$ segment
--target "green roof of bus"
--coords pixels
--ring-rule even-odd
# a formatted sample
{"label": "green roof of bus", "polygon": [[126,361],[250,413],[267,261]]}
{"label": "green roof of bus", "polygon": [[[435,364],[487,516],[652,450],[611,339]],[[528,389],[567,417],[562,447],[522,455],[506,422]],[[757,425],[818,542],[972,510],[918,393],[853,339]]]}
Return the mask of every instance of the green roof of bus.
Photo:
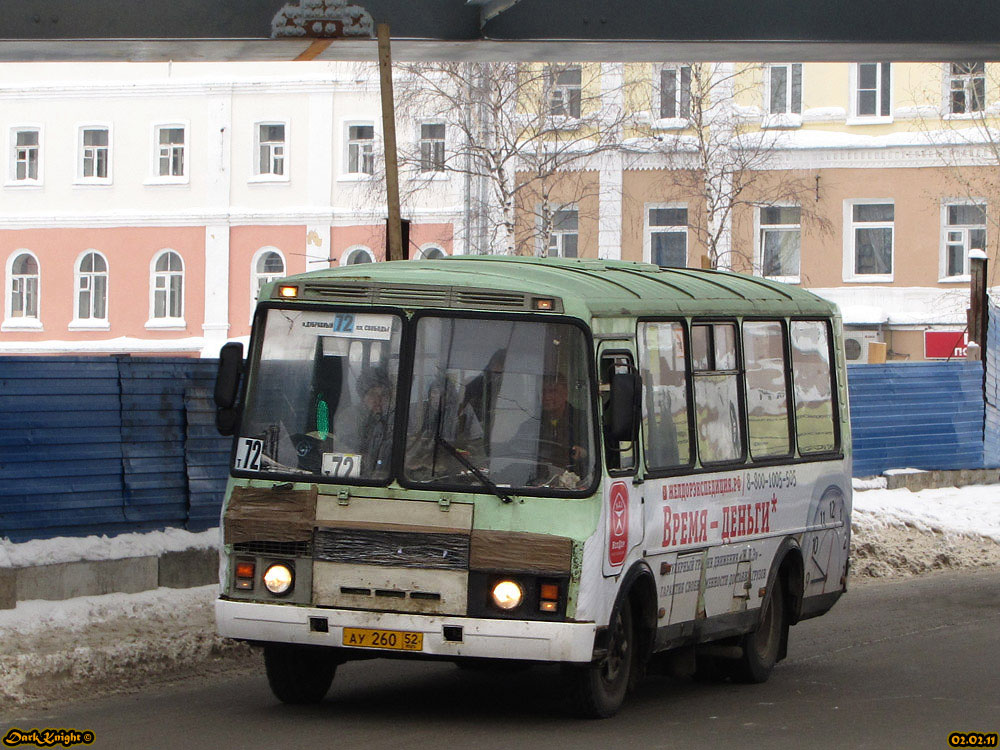
{"label": "green roof of bus", "polygon": [[290,277],[294,280],[354,282],[387,285],[410,285],[503,290],[562,298],[566,314],[601,317],[683,314],[783,314],[829,315],[838,312],[834,304],[795,286],[732,272],[658,267],[650,264],[608,260],[521,257],[517,256],[456,256],[434,260],[367,263],[333,268]]}

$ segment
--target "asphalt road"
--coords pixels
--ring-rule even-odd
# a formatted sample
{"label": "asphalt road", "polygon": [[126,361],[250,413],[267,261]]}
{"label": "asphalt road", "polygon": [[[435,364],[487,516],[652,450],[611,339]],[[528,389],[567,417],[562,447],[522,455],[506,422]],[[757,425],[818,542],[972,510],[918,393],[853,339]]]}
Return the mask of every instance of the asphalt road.
{"label": "asphalt road", "polygon": [[320,707],[284,707],[271,697],[263,674],[210,678],[132,695],[81,702],[58,709],[6,718],[1,728],[70,727],[96,731],[95,747],[140,748],[435,748],[680,748],[945,748],[950,731],[1000,731],[1000,573],[995,568],[977,572],[950,573],[856,587],[827,615],[792,628],[788,658],[776,668],[767,684],[757,686],[705,684],[663,677],[647,677],[618,716],[601,722],[568,718],[557,701],[558,683],[552,670],[541,668],[503,675],[468,672],[450,664],[383,660],[351,663],[340,668],[327,700]]}

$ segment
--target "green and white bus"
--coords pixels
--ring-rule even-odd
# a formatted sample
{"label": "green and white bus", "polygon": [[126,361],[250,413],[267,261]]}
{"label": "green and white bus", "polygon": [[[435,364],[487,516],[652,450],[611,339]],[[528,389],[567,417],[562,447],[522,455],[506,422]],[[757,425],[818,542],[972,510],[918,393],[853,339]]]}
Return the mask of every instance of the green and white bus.
{"label": "green and white bus", "polygon": [[789,626],[827,611],[846,589],[851,509],[850,433],[841,322],[836,306],[800,289],[745,275],[598,260],[491,257],[369,264],[313,272],[276,281],[262,290],[245,367],[240,344],[224,346],[216,388],[219,429],[235,436],[223,513],[223,562],[216,610],[219,634],[263,645],[267,677],[277,698],[293,704],[323,700],[339,663],[381,655],[447,659],[462,663],[504,660],[562,664],[576,707],[587,716],[611,716],[651,659],[677,670],[761,683],[786,653]]}

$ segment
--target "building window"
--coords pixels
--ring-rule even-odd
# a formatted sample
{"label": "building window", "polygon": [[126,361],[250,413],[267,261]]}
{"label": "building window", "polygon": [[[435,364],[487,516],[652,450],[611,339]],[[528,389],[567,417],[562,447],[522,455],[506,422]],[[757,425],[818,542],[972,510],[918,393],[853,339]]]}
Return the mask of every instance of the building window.
{"label": "building window", "polygon": [[802,78],[802,64],[773,64],[768,66],[767,71],[768,95],[768,113],[772,115],[781,114],[801,114]]}
{"label": "building window", "polygon": [[10,297],[8,317],[18,322],[32,320],[37,321],[39,316],[39,297],[40,271],[38,261],[31,253],[21,253],[14,258],[10,268]]}
{"label": "building window", "polygon": [[421,124],[420,155],[420,172],[443,172],[445,168],[445,136],[446,128],[445,124]]}
{"label": "building window", "polygon": [[92,251],[85,254],[80,260],[77,271],[77,320],[106,321],[108,317],[107,307],[108,285],[108,266],[104,257],[99,253]]}
{"label": "building window", "polygon": [[674,119],[679,118],[686,119],[690,118],[691,90],[691,68],[687,66],[664,66],[660,71],[658,90],[659,108],[659,119]]}
{"label": "building window", "polygon": [[662,267],[687,267],[688,219],[688,212],[686,207],[653,207],[647,209],[646,240],[649,262]]}
{"label": "building window", "polygon": [[162,177],[183,177],[186,173],[185,157],[186,147],[186,130],[183,126],[157,127],[158,159],[158,175]]}
{"label": "building window", "polygon": [[175,251],[165,251],[155,257],[153,271],[152,318],[160,320],[179,320],[183,318],[183,295],[184,273],[182,259]]}
{"label": "building window", "polygon": [[574,258],[578,257],[578,229],[579,223],[578,212],[577,208],[565,208],[552,211],[551,215],[552,225],[547,251],[547,257],[555,257]]}
{"label": "building window", "polygon": [[83,128],[81,132],[81,177],[88,180],[107,180],[109,176],[109,130],[105,128]]}
{"label": "building window", "polygon": [[798,279],[800,271],[801,227],[801,211],[800,207],[784,206],[759,207],[759,253],[761,274],[766,277]]}
{"label": "building window", "polygon": [[358,246],[353,248],[349,248],[342,256],[341,261],[341,265],[351,265],[376,262],[374,256],[368,248],[363,246]]}
{"label": "building window", "polygon": [[549,114],[553,116],[561,116],[573,118],[579,118],[581,114],[582,82],[582,68],[578,66],[566,66],[564,67],[551,67],[546,70],[547,83],[550,91],[549,100]]}
{"label": "building window", "polygon": [[263,175],[283,176],[285,172],[284,168],[286,153],[285,124],[258,124],[257,133],[257,149],[256,174]]}
{"label": "building window", "polygon": [[431,245],[420,249],[418,255],[418,260],[429,260],[445,258],[447,255],[443,249],[437,246]]}
{"label": "building window", "polygon": [[944,206],[944,218],[943,235],[944,255],[943,264],[945,277],[964,277],[969,275],[968,254],[973,249],[986,251],[986,204],[951,204]]}
{"label": "building window", "polygon": [[891,117],[891,63],[858,63],[856,67],[856,73],[854,104],[854,114],[858,117]]}
{"label": "building window", "polygon": [[370,175],[374,174],[374,125],[350,125],[348,129],[348,172],[354,174],[365,174]]}
{"label": "building window", "polygon": [[40,131],[36,129],[20,129],[13,132],[13,181],[37,182],[39,178],[40,148]]}
{"label": "building window", "polygon": [[264,285],[283,277],[286,273],[284,259],[278,251],[273,249],[264,249],[258,253],[253,264],[253,280],[251,285],[252,293],[252,303],[256,303],[259,298],[260,292]]}
{"label": "building window", "polygon": [[985,65],[982,61],[977,63],[950,63],[949,90],[949,113],[954,114],[965,114],[984,111],[985,105]]}
{"label": "building window", "polygon": [[856,203],[850,205],[851,217],[851,229],[850,233],[853,243],[853,276],[891,276],[893,272],[894,205],[890,203]]}

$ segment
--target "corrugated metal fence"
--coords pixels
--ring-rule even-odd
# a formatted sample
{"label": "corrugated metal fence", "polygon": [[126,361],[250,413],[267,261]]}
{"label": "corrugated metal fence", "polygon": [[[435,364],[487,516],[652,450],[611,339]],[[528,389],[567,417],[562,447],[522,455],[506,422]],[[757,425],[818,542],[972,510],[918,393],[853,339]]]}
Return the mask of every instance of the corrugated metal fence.
{"label": "corrugated metal fence", "polygon": [[[216,525],[226,478],[230,440],[217,435],[210,395],[216,367],[215,360],[113,357],[0,357],[0,536],[16,541],[65,535],[108,534],[172,527],[200,530]],[[990,401],[983,404],[983,366],[977,362],[918,363],[850,366],[849,373],[855,476],[874,475],[891,468],[955,469],[1000,466],[1000,310],[992,309],[987,385]]]}
{"label": "corrugated metal fence", "polygon": [[983,367],[981,362],[956,361],[849,366],[848,378],[854,455],[854,476],[878,475],[887,469],[909,467],[923,469],[967,469],[984,467],[984,436]]}
{"label": "corrugated metal fence", "polygon": [[199,531],[217,524],[221,495],[225,485],[228,441],[219,437],[214,428],[214,408],[208,402],[217,364],[210,360],[151,358],[122,357],[0,357],[0,535],[16,541],[62,535],[113,534],[174,526]]}

